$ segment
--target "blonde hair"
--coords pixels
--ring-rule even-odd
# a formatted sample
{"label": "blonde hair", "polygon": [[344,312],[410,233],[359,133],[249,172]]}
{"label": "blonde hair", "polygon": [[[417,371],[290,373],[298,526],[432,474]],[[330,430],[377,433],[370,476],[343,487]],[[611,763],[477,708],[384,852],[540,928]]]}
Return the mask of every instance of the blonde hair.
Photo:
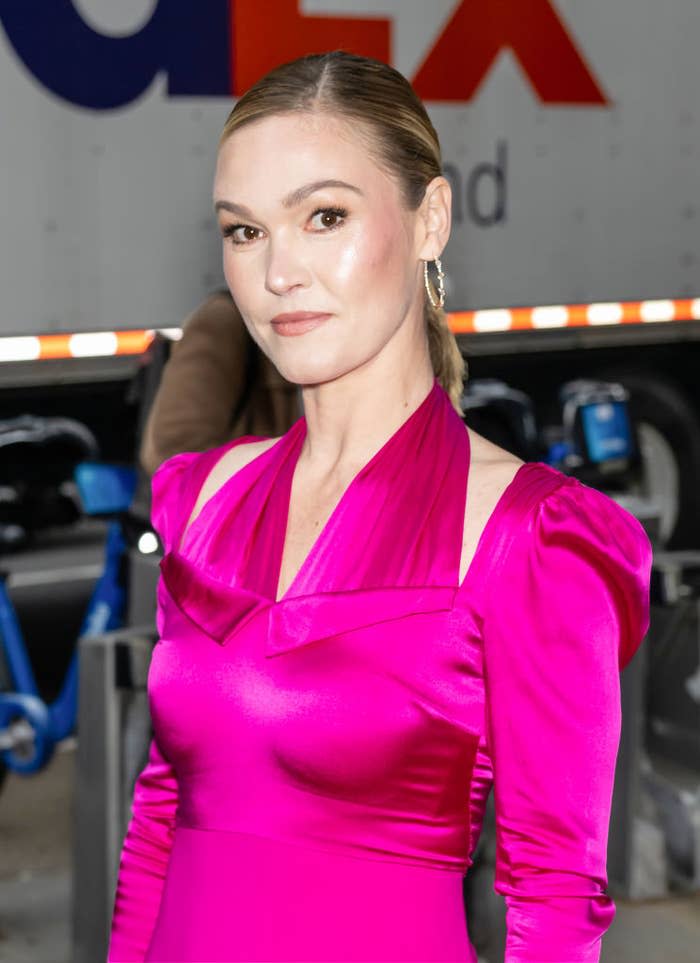
{"label": "blonde hair", "polygon": [[[360,123],[360,136],[369,134],[367,146],[382,167],[396,178],[408,209],[416,210],[422,202],[427,185],[442,172],[441,150],[437,134],[422,103],[407,80],[395,69],[379,61],[339,51],[308,55],[274,69],[255,84],[237,101],[226,122],[221,137],[222,143],[242,126],[271,115],[302,111],[325,111]],[[465,372],[465,363],[443,311],[432,306],[425,293],[424,316],[431,360],[435,376],[459,412]]]}

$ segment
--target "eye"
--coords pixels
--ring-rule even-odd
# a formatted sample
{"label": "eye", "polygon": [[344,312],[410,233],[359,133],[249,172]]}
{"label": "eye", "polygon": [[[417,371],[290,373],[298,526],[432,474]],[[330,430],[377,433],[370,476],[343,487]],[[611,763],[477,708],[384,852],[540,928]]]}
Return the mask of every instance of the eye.
{"label": "eye", "polygon": [[260,231],[252,226],[243,224],[235,224],[224,227],[222,233],[224,239],[231,239],[232,243],[236,245],[243,245],[252,242],[258,238]]}
{"label": "eye", "polygon": [[315,229],[321,231],[326,231],[331,230],[340,226],[347,216],[347,210],[340,208],[323,208],[315,211],[311,218],[311,222]]}

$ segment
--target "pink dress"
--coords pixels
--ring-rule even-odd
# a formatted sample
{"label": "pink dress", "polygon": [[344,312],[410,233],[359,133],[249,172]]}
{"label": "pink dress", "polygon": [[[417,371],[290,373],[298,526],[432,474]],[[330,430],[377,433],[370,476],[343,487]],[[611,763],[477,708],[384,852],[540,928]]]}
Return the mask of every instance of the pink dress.
{"label": "pink dress", "polygon": [[497,821],[497,890],[507,900],[507,963],[526,961],[596,961],[615,907],[606,893],[606,842],[620,720],[619,671],[640,644],[648,623],[649,542],[637,521],[604,495],[538,462],[522,465],[486,525],[466,578],[458,583],[470,451],[468,433],[437,382],[425,400],[352,481],[285,596],[275,601],[293,471],[305,437],[304,419],[224,484],[181,538],[199,488],[223,450],[174,456],[155,475],[153,517],[166,549],[159,589],[159,641],[153,653],[149,685],[155,739],[135,790],[132,820],[123,846],[109,961],[476,961],[467,931],[461,886],[480,832],[485,802],[493,782]]}

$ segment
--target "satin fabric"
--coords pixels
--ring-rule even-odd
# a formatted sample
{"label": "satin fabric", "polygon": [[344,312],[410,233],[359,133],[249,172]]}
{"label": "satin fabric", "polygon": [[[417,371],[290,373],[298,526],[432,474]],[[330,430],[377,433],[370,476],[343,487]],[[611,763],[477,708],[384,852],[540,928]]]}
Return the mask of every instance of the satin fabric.
{"label": "satin fabric", "polygon": [[148,764],[138,780],[119,873],[109,960],[447,960],[475,962],[462,903],[462,880],[479,837],[486,798],[494,784],[497,825],[497,888],[507,903],[507,963],[596,961],[615,908],[605,891],[607,832],[620,723],[619,669],[631,658],[648,627],[649,543],[639,523],[606,496],[538,462],[521,466],[488,521],[465,579],[458,581],[470,456],[468,433],[437,382],[425,400],[352,481],[287,592],[276,600],[292,477],[307,429],[304,419],[225,483],[183,534],[201,484],[226,449],[174,456],[153,477],[153,520],[166,548],[159,588],[158,635],[148,680],[155,735]]}

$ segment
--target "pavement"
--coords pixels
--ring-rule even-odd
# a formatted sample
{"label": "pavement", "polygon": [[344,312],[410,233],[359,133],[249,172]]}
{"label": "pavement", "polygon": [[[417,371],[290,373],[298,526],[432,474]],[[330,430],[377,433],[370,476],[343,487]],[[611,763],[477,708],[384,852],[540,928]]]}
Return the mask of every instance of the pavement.
{"label": "pavement", "polygon": [[25,777],[9,774],[0,793],[0,958],[3,963],[71,963],[71,887],[73,782],[75,766],[75,740],[68,740],[61,745],[46,769],[35,776]]}

